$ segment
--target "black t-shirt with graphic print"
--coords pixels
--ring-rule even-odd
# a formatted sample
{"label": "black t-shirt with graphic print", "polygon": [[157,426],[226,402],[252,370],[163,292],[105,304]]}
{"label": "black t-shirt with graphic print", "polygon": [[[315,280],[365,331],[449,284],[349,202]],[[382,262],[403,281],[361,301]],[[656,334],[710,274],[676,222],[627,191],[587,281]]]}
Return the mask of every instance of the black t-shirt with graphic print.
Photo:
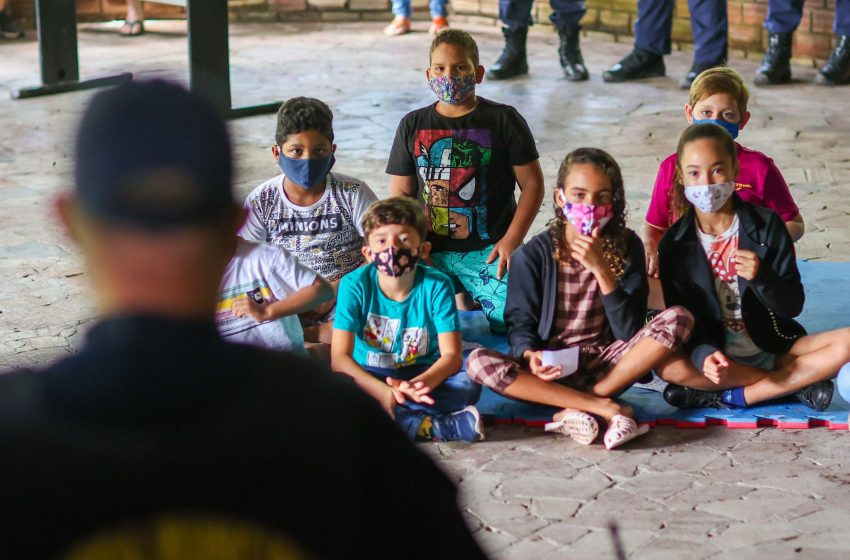
{"label": "black t-shirt with graphic print", "polygon": [[398,127],[386,170],[387,174],[403,176],[416,175],[418,183],[418,197],[423,203],[429,230],[428,238],[435,251],[452,251],[465,252],[479,250],[498,241],[507,231],[516,210],[514,192],[517,181],[512,167],[529,163],[539,158],[533,137],[526,122],[515,108],[478,97],[478,107],[468,114],[457,118],[442,117],[436,110],[436,103],[409,113],[403,117]]}

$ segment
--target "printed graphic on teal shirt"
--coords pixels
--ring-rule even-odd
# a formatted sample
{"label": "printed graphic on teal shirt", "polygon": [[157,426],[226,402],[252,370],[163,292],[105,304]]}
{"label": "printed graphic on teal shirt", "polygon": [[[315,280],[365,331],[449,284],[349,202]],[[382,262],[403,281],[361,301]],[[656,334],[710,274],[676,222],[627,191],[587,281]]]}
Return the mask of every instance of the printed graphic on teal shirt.
{"label": "printed graphic on teal shirt", "polygon": [[487,172],[492,153],[491,131],[487,129],[469,129],[465,130],[418,130],[414,143],[414,153],[418,170],[424,182],[423,197],[428,215],[429,230],[437,235],[455,239],[477,238],[483,240],[489,239],[487,216]]}
{"label": "printed graphic on teal shirt", "polygon": [[372,313],[369,313],[364,327],[363,338],[367,345],[378,350],[367,352],[366,365],[372,367],[393,368],[406,366],[415,364],[417,358],[428,352],[428,333],[426,329],[418,327],[405,328],[401,331],[400,352],[393,352],[396,342],[401,320]]}

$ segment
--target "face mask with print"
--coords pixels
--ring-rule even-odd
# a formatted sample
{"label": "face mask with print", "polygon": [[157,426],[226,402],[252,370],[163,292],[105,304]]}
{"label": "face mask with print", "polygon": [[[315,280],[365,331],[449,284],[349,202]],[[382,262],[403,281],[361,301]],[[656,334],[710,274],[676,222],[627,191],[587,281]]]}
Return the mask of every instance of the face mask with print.
{"label": "face mask with print", "polygon": [[701,124],[715,124],[720,126],[726,130],[732,137],[733,139],[737,138],[740,130],[739,127],[739,123],[733,123],[720,119],[702,119],[702,120],[694,118],[693,123],[694,125]]}
{"label": "face mask with print", "polygon": [[717,211],[724,205],[735,190],[735,182],[727,182],[715,184],[692,186],[684,186],[684,192],[685,198],[696,208],[705,213],[712,213]]}
{"label": "face mask with print", "polygon": [[418,254],[414,255],[410,249],[390,247],[382,251],[374,253],[374,257],[371,263],[382,273],[391,277],[400,277],[412,271],[419,259]]}
{"label": "face mask with print", "polygon": [[460,104],[470,93],[474,92],[476,84],[476,77],[474,73],[467,76],[460,77],[444,76],[437,77],[433,76],[429,79],[429,84],[432,90],[440,101],[450,104]]}
{"label": "face mask with print", "polygon": [[596,227],[601,231],[613,216],[613,204],[601,205],[597,205],[567,202],[563,209],[564,218],[581,234],[589,236]]}
{"label": "face mask with print", "polygon": [[290,158],[281,153],[278,162],[281,169],[289,180],[306,190],[324,180],[335,163],[335,160],[333,152],[324,158],[308,159],[296,159]]}

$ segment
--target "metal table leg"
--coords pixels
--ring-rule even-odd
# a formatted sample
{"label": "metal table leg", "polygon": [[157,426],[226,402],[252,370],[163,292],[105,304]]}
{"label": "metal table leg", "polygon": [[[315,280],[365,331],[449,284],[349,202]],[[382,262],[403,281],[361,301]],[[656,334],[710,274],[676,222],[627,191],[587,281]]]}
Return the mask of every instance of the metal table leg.
{"label": "metal table leg", "polygon": [[128,73],[99,77],[81,81],[79,76],[75,0],[36,0],[36,12],[39,44],[42,85],[12,91],[10,97],[18,99],[120,84],[132,80],[132,74]]}

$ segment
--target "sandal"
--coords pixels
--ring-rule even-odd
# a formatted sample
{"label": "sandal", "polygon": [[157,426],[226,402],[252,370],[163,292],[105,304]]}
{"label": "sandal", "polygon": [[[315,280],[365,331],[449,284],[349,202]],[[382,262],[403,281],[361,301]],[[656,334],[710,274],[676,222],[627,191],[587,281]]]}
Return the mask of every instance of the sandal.
{"label": "sandal", "polygon": [[405,34],[411,32],[411,21],[409,18],[401,16],[396,16],[388,26],[384,28],[384,34],[388,36],[396,36]]}
{"label": "sandal", "polygon": [[137,20],[133,21],[125,20],[119,32],[121,36],[128,37],[132,37],[141,35],[145,33],[143,20]]}
{"label": "sandal", "polygon": [[546,423],[543,429],[547,432],[557,432],[569,436],[578,443],[584,445],[589,445],[595,440],[599,432],[599,426],[595,418],[588,413],[577,411],[568,413],[558,421]]}
{"label": "sandal", "polygon": [[645,434],[649,431],[649,427],[646,423],[638,425],[634,419],[621,415],[615,415],[609,423],[609,426],[604,435],[603,440],[605,447],[610,450],[620,446],[638,436]]}
{"label": "sandal", "polygon": [[449,29],[449,25],[447,19],[441,16],[437,16],[432,19],[432,23],[429,30],[429,35],[434,36],[447,29]]}

